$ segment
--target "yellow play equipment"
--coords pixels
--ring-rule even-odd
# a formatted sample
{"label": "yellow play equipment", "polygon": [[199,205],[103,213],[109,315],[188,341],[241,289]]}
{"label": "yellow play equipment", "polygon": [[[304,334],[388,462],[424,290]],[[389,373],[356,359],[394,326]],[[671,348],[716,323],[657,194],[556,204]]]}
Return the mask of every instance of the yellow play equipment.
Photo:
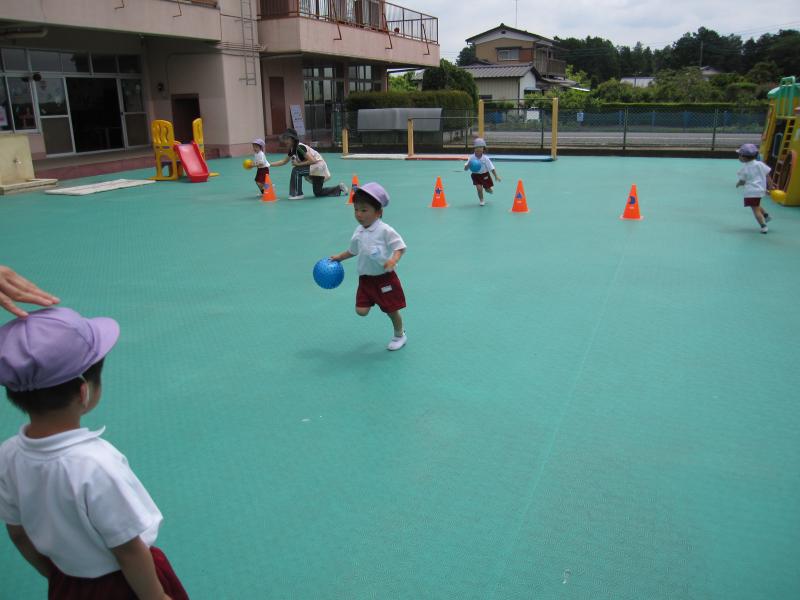
{"label": "yellow play equipment", "polygon": [[184,165],[191,166],[192,172],[188,174],[192,181],[204,181],[203,177],[217,176],[219,173],[208,173],[205,161],[205,156],[202,119],[197,118],[192,121],[193,139],[192,146],[195,154],[199,155],[194,158],[188,144],[183,144],[175,139],[173,126],[171,122],[164,120],[154,120],[151,124],[151,132],[156,170],[156,175],[149,179],[158,181],[176,180],[184,175],[185,169]]}
{"label": "yellow play equipment", "polygon": [[782,78],[779,86],[768,93],[770,102],[766,125],[761,138],[760,152],[765,161],[772,169],[769,177],[772,185],[778,192],[771,195],[774,201],[790,206],[800,206],[800,169],[797,165],[800,157],[800,128],[797,123],[800,118],[800,84],[796,83],[796,78],[792,76]]}

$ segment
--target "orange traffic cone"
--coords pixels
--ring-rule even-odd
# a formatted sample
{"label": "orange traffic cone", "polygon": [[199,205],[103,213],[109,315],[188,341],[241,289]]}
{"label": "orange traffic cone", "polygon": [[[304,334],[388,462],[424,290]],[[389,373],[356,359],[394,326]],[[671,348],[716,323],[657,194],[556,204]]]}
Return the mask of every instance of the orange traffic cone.
{"label": "orange traffic cone", "polygon": [[264,184],[264,188],[262,196],[262,202],[272,202],[277,201],[277,196],[273,185],[270,178],[269,174],[266,174]]}
{"label": "orange traffic cone", "polygon": [[516,212],[525,213],[529,212],[523,185],[522,180],[518,180],[518,182],[515,194],[514,201],[512,208],[510,212]]}
{"label": "orange traffic cone", "polygon": [[444,208],[448,207],[442,183],[440,177],[437,177],[434,192],[431,208]]}
{"label": "orange traffic cone", "polygon": [[353,204],[354,191],[354,187],[358,185],[358,179],[357,175],[354,174],[352,179],[351,186],[349,194],[349,198],[347,204]]}
{"label": "orange traffic cone", "polygon": [[640,214],[640,209],[639,204],[636,184],[633,184],[631,188],[625,208],[623,213],[620,217],[620,219],[629,220],[640,220],[644,218]]}

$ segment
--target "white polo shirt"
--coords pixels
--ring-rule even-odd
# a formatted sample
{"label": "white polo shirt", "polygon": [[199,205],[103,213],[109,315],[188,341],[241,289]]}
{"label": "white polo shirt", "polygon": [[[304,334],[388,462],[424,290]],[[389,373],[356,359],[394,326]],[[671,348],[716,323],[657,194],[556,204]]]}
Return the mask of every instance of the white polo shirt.
{"label": "white polo shirt", "polygon": [[162,515],[145,489],[129,467],[126,458],[109,443],[99,438],[105,428],[94,432],[82,428],[39,439],[27,438],[24,425],[18,435],[0,444],[0,520],[12,525],[21,525],[38,551],[51,559],[63,573],[76,577],[95,578],[121,569],[109,548],[118,546],[139,536],[148,547],[155,542],[162,519]]}
{"label": "white polo shirt", "polygon": [[488,155],[484,154],[479,158],[475,153],[469,158],[478,160],[481,164],[481,170],[476,174],[483,174],[488,173],[494,170],[495,168],[493,164]]}
{"label": "white polo shirt", "polygon": [[396,250],[407,248],[401,236],[390,226],[384,223],[381,219],[377,219],[368,229],[359,224],[352,237],[348,251],[357,256],[358,260],[357,266],[359,275],[383,275],[386,271],[383,265]]}
{"label": "white polo shirt", "polygon": [[745,182],[743,189],[743,197],[748,198],[755,197],[760,198],[766,194],[766,177],[771,171],[770,167],[760,161],[754,159],[743,164],[737,173],[738,178]]}

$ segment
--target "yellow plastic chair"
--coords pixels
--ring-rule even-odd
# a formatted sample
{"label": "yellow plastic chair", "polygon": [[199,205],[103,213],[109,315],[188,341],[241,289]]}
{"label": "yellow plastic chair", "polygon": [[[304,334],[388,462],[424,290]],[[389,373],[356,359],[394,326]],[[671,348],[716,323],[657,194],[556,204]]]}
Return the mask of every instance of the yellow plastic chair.
{"label": "yellow plastic chair", "polygon": [[[171,122],[164,120],[154,120],[151,125],[151,130],[155,159],[156,175],[148,179],[159,181],[176,180],[184,174],[174,148],[176,141],[174,135],[174,130]],[[164,176],[164,166],[168,167],[168,172]],[[166,163],[161,162],[166,159]]]}
{"label": "yellow plastic chair", "polygon": [[[198,146],[202,157],[207,162],[205,153],[204,144],[203,129],[202,118],[197,118],[192,121],[193,139]],[[220,174],[215,172],[210,172],[208,176],[212,177]]]}

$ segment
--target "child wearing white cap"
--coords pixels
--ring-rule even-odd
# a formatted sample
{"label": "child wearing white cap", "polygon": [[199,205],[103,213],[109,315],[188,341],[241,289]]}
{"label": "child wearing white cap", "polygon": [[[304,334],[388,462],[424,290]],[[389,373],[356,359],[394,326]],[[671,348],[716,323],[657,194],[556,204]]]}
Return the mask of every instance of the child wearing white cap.
{"label": "child wearing white cap", "polygon": [[10,401],[28,415],[31,422],[22,426],[17,435],[0,444],[0,521],[5,522],[10,537],[22,556],[48,581],[48,597],[68,600],[82,598],[148,598],[188,600],[186,592],[163,553],[154,545],[163,516],[118,449],[101,438],[104,429],[93,431],[81,426],[81,418],[96,407],[101,397],[101,374],[105,357],[119,338],[119,325],[110,318],[86,319],[69,308],[47,308],[8,322],[0,328],[0,381]]}
{"label": "child wearing white cap", "polygon": [[269,169],[270,165],[264,153],[265,143],[263,139],[258,138],[252,141],[252,148],[254,153],[253,162],[253,166],[257,169],[255,177],[255,181],[259,189],[260,195],[264,193],[266,177],[269,173]]}
{"label": "child wearing white cap", "polygon": [[486,148],[486,142],[481,138],[476,138],[474,142],[474,154],[467,161],[464,165],[465,172],[470,166],[470,161],[478,161],[480,164],[480,170],[471,172],[471,179],[476,188],[480,206],[485,206],[483,191],[493,194],[493,183],[491,173],[497,182],[501,181],[491,160],[485,152]]}
{"label": "child wearing white cap", "polygon": [[770,167],[757,159],[759,149],[754,144],[750,143],[743,145],[737,150],[739,161],[745,163],[737,173],[738,179],[736,187],[743,187],[743,198],[744,206],[751,208],[754,216],[759,225],[762,234],[766,234],[768,230],[767,222],[771,220],[770,215],[759,205],[768,188],[767,176],[771,171]]}
{"label": "child wearing white cap", "polygon": [[407,341],[400,310],[406,307],[404,291],[395,271],[395,267],[407,248],[402,238],[393,228],[382,221],[383,208],[389,204],[389,195],[381,185],[374,181],[360,186],[354,186],[354,195],[353,199],[355,218],[359,224],[353,235],[348,250],[329,258],[335,261],[342,261],[357,255],[358,259],[359,285],[356,296],[356,313],[360,316],[366,316],[373,305],[377,304],[382,311],[387,314],[392,323],[394,334],[387,346],[388,350],[395,351],[403,347]]}

